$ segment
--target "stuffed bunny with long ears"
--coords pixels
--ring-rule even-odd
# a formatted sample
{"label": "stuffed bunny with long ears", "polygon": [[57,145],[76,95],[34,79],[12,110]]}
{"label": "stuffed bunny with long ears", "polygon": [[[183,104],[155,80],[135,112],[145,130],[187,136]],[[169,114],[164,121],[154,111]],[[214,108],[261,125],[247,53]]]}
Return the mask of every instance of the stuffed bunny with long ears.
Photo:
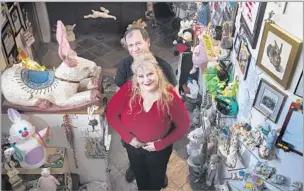
{"label": "stuffed bunny with long ears", "polygon": [[31,169],[35,169],[41,167],[46,161],[46,149],[45,151],[46,144],[43,138],[49,136],[50,132],[50,127],[45,128],[39,132],[35,132],[35,128],[29,121],[22,119],[20,114],[15,109],[9,108],[8,111],[8,116],[12,123],[13,123],[9,131],[9,135],[10,135],[9,139],[11,143],[11,147],[5,150],[4,153],[7,157],[13,156],[16,160],[18,160],[22,168]]}

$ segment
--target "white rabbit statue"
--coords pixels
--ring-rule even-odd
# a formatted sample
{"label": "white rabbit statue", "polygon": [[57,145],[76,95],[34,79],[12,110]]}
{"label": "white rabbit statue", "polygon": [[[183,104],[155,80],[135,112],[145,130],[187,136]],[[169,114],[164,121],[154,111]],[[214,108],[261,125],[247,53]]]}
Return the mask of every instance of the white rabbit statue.
{"label": "white rabbit statue", "polygon": [[9,108],[8,113],[9,118],[13,123],[9,131],[9,135],[10,135],[9,139],[11,143],[11,147],[5,150],[4,153],[9,158],[12,154],[15,159],[19,161],[21,167],[28,169],[35,169],[41,167],[46,161],[46,152],[45,148],[46,144],[43,138],[49,136],[50,128],[48,127],[38,132],[35,132],[35,127],[31,123],[26,120],[22,119],[20,114],[15,109]]}

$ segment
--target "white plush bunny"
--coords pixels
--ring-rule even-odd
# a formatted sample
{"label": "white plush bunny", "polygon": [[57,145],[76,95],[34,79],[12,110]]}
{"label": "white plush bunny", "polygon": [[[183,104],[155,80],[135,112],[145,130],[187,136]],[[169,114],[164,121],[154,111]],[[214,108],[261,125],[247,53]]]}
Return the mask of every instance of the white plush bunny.
{"label": "white plush bunny", "polygon": [[9,108],[8,113],[9,118],[13,123],[11,127],[9,132],[10,136],[9,138],[11,143],[11,147],[5,150],[4,153],[8,157],[12,155],[19,161],[21,167],[28,169],[34,169],[38,168],[43,165],[46,161],[45,141],[43,139],[44,137],[49,136],[49,127],[45,128],[39,132],[35,132],[35,127],[31,123],[26,120],[22,119],[20,115],[16,110]]}

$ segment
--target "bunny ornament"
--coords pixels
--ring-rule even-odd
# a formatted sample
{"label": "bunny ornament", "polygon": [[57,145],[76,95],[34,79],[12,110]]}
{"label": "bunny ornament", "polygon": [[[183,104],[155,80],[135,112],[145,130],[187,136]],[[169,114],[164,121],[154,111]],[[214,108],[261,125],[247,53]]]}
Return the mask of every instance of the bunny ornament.
{"label": "bunny ornament", "polygon": [[26,120],[22,119],[19,113],[15,109],[9,108],[8,113],[9,118],[13,123],[9,131],[11,147],[4,151],[5,156],[10,157],[12,154],[15,159],[19,161],[21,167],[28,169],[35,169],[41,167],[46,161],[46,152],[45,148],[46,144],[43,138],[48,137],[50,132],[50,128],[48,127],[38,132],[35,132],[35,127],[31,123]]}
{"label": "bunny ornament", "polygon": [[205,49],[204,43],[202,39],[203,38],[202,35],[200,39],[199,37],[199,44],[195,46],[194,51],[193,49],[192,59],[193,63],[193,67],[190,72],[190,74],[194,74],[196,71],[200,66],[205,66],[202,68],[206,68],[207,67],[208,59],[207,53]]}
{"label": "bunny ornament", "polygon": [[48,168],[42,168],[41,172],[41,176],[38,180],[38,186],[41,190],[42,191],[56,191],[57,189],[57,185],[60,185],[59,181],[53,176],[50,173],[50,169]]}
{"label": "bunny ornament", "polygon": [[9,182],[11,185],[11,187],[12,191],[22,191],[26,190],[26,189],[25,185],[19,175],[18,176],[19,172],[15,167],[17,165],[12,161],[10,161],[9,164],[7,163],[4,164],[4,168],[6,169],[8,177],[9,177]]}

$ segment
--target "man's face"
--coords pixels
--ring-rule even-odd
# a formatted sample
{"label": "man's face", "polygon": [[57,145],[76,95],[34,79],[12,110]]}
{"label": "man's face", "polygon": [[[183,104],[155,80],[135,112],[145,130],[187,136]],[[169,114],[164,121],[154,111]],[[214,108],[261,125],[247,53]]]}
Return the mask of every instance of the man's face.
{"label": "man's face", "polygon": [[148,38],[146,41],[144,40],[142,35],[139,30],[135,30],[126,35],[126,42],[127,48],[129,52],[129,53],[133,58],[136,57],[137,57],[145,53],[150,52],[149,48],[150,46],[150,41]]}

